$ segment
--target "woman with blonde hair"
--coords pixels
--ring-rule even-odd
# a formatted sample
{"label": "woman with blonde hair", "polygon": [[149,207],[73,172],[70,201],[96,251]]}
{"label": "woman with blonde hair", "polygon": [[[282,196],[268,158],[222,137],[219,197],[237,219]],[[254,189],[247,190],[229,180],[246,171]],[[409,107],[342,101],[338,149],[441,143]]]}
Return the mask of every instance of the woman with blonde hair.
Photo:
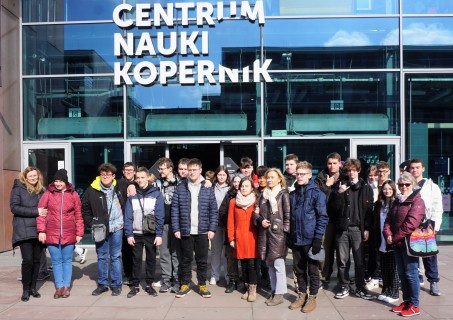
{"label": "woman with blonde hair", "polygon": [[254,216],[254,220],[258,229],[258,255],[261,260],[265,261],[269,268],[269,275],[272,292],[270,298],[265,301],[268,306],[275,306],[283,303],[283,295],[287,292],[286,279],[285,258],[287,254],[286,239],[290,231],[290,203],[289,194],[284,176],[278,168],[269,168],[266,173],[267,186],[262,193],[257,201]]}
{"label": "woman with blonde hair", "polygon": [[10,208],[13,215],[13,230],[12,243],[13,247],[19,246],[21,251],[22,259],[21,269],[23,292],[21,300],[25,302],[29,300],[30,295],[36,298],[41,296],[37,290],[36,286],[39,270],[41,255],[43,251],[43,246],[38,240],[38,236],[36,223],[36,219],[40,214],[47,215],[47,209],[38,209],[38,202],[44,192],[43,181],[42,175],[38,168],[30,166],[26,168],[19,174],[19,178],[14,181],[13,187],[10,196]]}

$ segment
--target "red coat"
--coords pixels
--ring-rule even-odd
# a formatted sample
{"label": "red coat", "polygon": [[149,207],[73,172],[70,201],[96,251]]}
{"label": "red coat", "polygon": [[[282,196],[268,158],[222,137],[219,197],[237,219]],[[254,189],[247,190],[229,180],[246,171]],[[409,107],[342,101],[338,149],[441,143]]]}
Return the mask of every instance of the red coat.
{"label": "red coat", "polygon": [[81,201],[79,196],[72,187],[72,184],[67,184],[64,192],[57,190],[52,183],[41,198],[38,204],[38,208],[48,208],[47,217],[37,216],[37,229],[38,233],[46,233],[46,244],[57,244],[61,243],[63,245],[76,243],[76,236],[82,237],[84,234],[84,225],[81,210]]}
{"label": "red coat", "polygon": [[237,259],[257,258],[257,231],[253,221],[253,215],[254,203],[246,209],[236,206],[236,200],[234,197],[229,204],[227,230],[228,242],[235,241],[234,257]]}

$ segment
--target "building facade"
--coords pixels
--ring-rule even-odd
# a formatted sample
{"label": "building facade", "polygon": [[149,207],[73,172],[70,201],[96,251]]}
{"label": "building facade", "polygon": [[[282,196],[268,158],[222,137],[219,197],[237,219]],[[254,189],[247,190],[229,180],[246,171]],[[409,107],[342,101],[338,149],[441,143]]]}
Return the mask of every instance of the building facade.
{"label": "building facade", "polygon": [[[47,182],[57,168],[66,167],[76,188],[82,194],[93,178],[100,163],[109,161],[121,168],[123,162],[131,161],[140,166],[152,167],[158,158],[166,155],[176,162],[183,157],[199,157],[206,171],[225,163],[233,170],[242,156],[249,156],[258,165],[274,166],[284,169],[285,154],[294,153],[313,164],[315,171],[323,170],[326,155],[333,152],[363,160],[364,165],[372,165],[381,160],[388,161],[392,168],[391,179],[397,179],[399,163],[408,158],[422,158],[426,165],[425,174],[439,184],[444,195],[444,220],[438,239],[449,242],[453,233],[450,216],[451,191],[450,159],[452,155],[453,118],[453,0],[270,0],[242,2],[217,1],[83,0],[23,0],[19,1],[2,1],[1,66],[3,162],[1,187],[4,199],[8,198],[12,180],[26,165],[37,165],[44,173]],[[6,236],[1,246],[8,248],[8,221],[10,213],[4,200],[2,212]],[[264,68],[262,74],[254,79],[258,67]]]}

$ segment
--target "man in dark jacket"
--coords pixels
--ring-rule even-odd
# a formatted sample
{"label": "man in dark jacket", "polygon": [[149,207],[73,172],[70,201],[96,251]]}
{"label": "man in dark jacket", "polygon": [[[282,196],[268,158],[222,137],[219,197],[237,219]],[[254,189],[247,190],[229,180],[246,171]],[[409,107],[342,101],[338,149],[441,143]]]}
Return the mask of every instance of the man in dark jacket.
{"label": "man in dark jacket", "polygon": [[[290,193],[291,213],[291,238],[293,245],[293,269],[297,278],[298,292],[298,299],[290,305],[290,309],[298,309],[302,308],[302,312],[307,313],[313,311],[316,307],[316,299],[320,284],[318,261],[311,259],[308,254],[310,249],[314,255],[320,252],[321,248],[322,239],[328,220],[325,195],[316,185],[311,179],[312,175],[312,165],[305,161],[297,163],[296,172],[296,183],[295,190]],[[307,297],[307,286],[308,278],[310,284],[308,300]],[[307,279],[307,269],[309,274]]]}
{"label": "man in dark jacket", "polygon": [[197,266],[197,276],[199,291],[202,297],[207,298],[212,297],[206,286],[207,266],[209,240],[213,238],[218,226],[218,212],[217,205],[213,188],[206,188],[201,176],[202,166],[200,159],[191,159],[188,163],[188,179],[185,179],[177,185],[176,190],[173,195],[171,210],[171,224],[175,237],[180,240],[182,256],[180,267],[181,279],[181,286],[179,291],[176,295],[177,298],[183,297],[191,291],[190,286],[192,268],[193,252],[195,251],[196,262]]}
{"label": "man in dark jacket", "polygon": [[121,255],[124,221],[123,217],[124,195],[117,189],[115,177],[116,167],[112,164],[106,163],[99,166],[99,175],[86,190],[82,203],[82,213],[85,225],[91,228],[95,225],[103,225],[106,231],[105,239],[96,243],[96,251],[98,258],[98,286],[91,294],[96,296],[108,291],[109,285],[108,277],[110,269],[112,295],[117,296],[121,294],[122,278],[122,270]]}
{"label": "man in dark jacket", "polygon": [[350,257],[350,251],[352,250],[355,266],[356,296],[366,299],[373,299],[365,287],[363,247],[363,242],[368,240],[369,234],[369,220],[371,216],[373,208],[373,192],[370,186],[358,176],[361,170],[361,164],[359,160],[355,159],[349,159],[345,162],[344,171],[348,176],[348,180],[340,181],[338,190],[332,191],[328,201],[328,206],[336,218],[335,219],[337,250],[337,261],[340,290],[334,297],[340,299],[349,296],[349,282],[345,272],[347,263]]}
{"label": "man in dark jacket", "polygon": [[289,193],[290,192],[294,190],[296,185],[296,168],[299,161],[297,155],[293,154],[288,154],[285,158],[285,170],[284,175],[287,185]]}

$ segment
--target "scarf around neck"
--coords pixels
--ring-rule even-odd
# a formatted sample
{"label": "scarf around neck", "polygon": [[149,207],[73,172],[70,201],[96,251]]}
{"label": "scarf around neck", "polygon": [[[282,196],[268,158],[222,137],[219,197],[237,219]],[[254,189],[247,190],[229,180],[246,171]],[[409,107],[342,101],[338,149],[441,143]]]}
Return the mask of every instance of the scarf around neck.
{"label": "scarf around neck", "polygon": [[271,190],[270,188],[266,188],[263,193],[263,197],[267,200],[268,200],[271,206],[271,209],[272,213],[277,213],[278,211],[278,204],[276,198],[276,197],[282,188],[280,184],[278,184]]}
{"label": "scarf around neck", "polygon": [[239,191],[236,196],[236,205],[241,208],[246,209],[252,205],[254,204],[256,197],[254,193],[253,192],[246,196],[243,196]]}

